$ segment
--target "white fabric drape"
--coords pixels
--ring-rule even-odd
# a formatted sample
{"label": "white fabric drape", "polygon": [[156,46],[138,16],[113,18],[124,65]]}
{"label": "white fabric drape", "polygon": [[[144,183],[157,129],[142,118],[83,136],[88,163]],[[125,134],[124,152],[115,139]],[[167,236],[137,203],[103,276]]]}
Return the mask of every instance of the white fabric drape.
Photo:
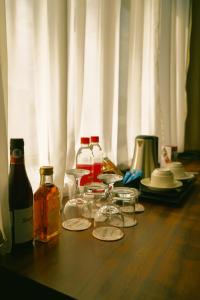
{"label": "white fabric drape", "polygon": [[6,241],[0,249],[0,253],[5,253],[10,251],[11,247],[11,233],[9,213],[8,198],[8,162],[7,139],[7,57],[6,28],[5,7],[5,3],[1,0],[0,3],[0,146],[0,206],[0,229],[4,239]]}
{"label": "white fabric drape", "polygon": [[7,22],[8,56],[9,91],[8,122],[9,137],[23,137],[25,142],[25,153],[26,165],[29,175],[32,180],[32,185],[34,190],[39,186],[39,166],[49,164],[54,166],[54,174],[55,183],[60,187],[62,191],[66,157],[67,121],[66,122],[67,99],[67,6],[66,0],[54,0],[30,1],[24,0],[18,1],[6,0]]}
{"label": "white fabric drape", "polygon": [[[1,203],[7,203],[3,209],[8,210],[7,196],[7,186],[8,158],[7,147],[10,137],[23,137],[25,142],[25,154],[26,166],[34,192],[39,183],[39,166],[46,164],[53,164],[55,174],[55,182],[62,191],[65,169],[75,167],[75,154],[78,148],[81,136],[99,135],[101,144],[105,154],[116,164],[130,166],[134,150],[134,141],[137,134],[153,134],[159,137],[160,144],[176,144],[179,151],[183,151],[186,111],[186,100],[185,87],[187,67],[187,55],[189,36],[189,22],[190,0],[51,0],[6,0],[6,23],[7,27],[5,32],[5,10],[1,8],[1,45],[0,85],[1,117],[1,156],[4,160],[2,165],[4,169],[1,173],[1,190],[5,192],[5,198],[1,192]],[[3,223],[8,214],[4,213],[0,216],[1,226],[5,232],[9,227],[8,222]],[[6,65],[8,61],[8,90],[6,88]],[[8,119],[6,104],[8,91]],[[7,59],[5,54],[6,44],[7,44]],[[8,131],[5,123],[8,122]]]}
{"label": "white fabric drape", "polygon": [[75,154],[80,144],[80,137],[84,136],[99,135],[101,144],[105,153],[116,161],[117,150],[118,114],[118,105],[119,41],[120,19],[120,0],[88,0],[86,1],[69,1],[69,27],[68,32],[69,40],[68,49],[69,53],[68,78],[68,141],[67,164],[73,168]]}
{"label": "white fabric drape", "polygon": [[[157,135],[159,138],[159,150],[162,145],[168,144],[171,145],[177,145],[179,153],[184,150],[184,141],[185,123],[187,112],[186,97],[187,56],[189,44],[189,35],[190,1],[174,0],[155,0],[141,1],[133,0],[130,2],[129,29],[129,36],[125,38],[125,42],[129,48],[127,87],[123,94],[124,99],[127,95],[127,114],[122,118],[126,120],[127,127],[120,133],[126,136],[126,142],[121,145],[119,156],[119,161],[124,163],[130,165],[131,161],[131,156],[134,151],[134,139],[138,134]],[[124,6],[124,11],[128,8]],[[122,97],[120,101],[125,101]],[[123,72],[120,76],[124,76]]]}
{"label": "white fabric drape", "polygon": [[105,153],[117,164],[130,166],[134,150],[134,141],[137,134],[151,134],[159,136],[159,148],[165,144],[177,145],[180,152],[184,151],[184,139],[185,121],[187,112],[185,86],[187,70],[187,56],[189,29],[190,0],[153,0],[109,1],[90,0],[86,1],[70,1],[69,22],[68,33],[69,37],[68,94],[68,144],[67,164],[73,166],[76,151],[79,145],[79,136],[95,134],[100,135],[100,141]]}
{"label": "white fabric drape", "polygon": [[189,33],[190,1],[176,0],[178,1],[162,1],[161,10],[161,21],[160,28],[161,26],[159,68],[159,86],[160,108],[161,125],[162,131],[160,129],[159,133],[162,143],[174,144],[178,146],[178,151],[181,152],[184,150],[185,134],[185,123],[187,114],[186,91],[186,81],[188,62],[188,54],[190,31]]}

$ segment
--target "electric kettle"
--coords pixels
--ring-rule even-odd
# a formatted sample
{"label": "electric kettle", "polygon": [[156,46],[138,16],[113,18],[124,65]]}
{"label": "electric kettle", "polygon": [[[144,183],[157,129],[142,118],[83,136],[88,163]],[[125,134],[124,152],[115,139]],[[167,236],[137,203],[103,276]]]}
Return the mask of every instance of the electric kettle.
{"label": "electric kettle", "polygon": [[153,170],[158,167],[158,138],[157,136],[149,135],[137,135],[135,139],[135,145],[133,158],[130,170],[132,172],[135,170],[141,170],[142,172],[142,178],[146,178],[150,177]]}

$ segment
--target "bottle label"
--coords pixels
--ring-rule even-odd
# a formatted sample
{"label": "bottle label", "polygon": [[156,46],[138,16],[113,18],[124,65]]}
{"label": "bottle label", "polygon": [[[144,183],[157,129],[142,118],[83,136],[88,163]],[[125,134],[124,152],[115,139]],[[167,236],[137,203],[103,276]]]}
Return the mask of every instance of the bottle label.
{"label": "bottle label", "polygon": [[20,149],[14,149],[12,152],[10,160],[10,164],[24,164],[24,158],[23,151]]}
{"label": "bottle label", "polygon": [[13,211],[13,217],[14,235],[14,242],[17,244],[19,244],[27,242],[33,239],[33,208],[32,206],[24,209],[18,209]]}

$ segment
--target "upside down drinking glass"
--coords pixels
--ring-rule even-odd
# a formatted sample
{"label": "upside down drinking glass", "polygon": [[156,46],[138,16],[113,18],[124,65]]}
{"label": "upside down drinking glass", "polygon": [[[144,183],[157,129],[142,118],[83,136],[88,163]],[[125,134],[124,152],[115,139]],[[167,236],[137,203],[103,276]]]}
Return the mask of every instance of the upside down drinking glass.
{"label": "upside down drinking glass", "polygon": [[87,170],[83,169],[71,169],[66,171],[66,173],[74,176],[76,181],[76,185],[75,194],[73,199],[69,199],[66,203],[63,210],[63,220],[62,224],[63,228],[69,230],[74,231],[78,231],[88,229],[91,225],[89,210],[88,202],[87,201],[83,199],[83,194],[81,190],[80,189],[80,181],[81,177],[85,175],[91,173]]}
{"label": "upside down drinking glass", "polygon": [[124,227],[131,227],[136,225],[137,223],[137,221],[135,217],[135,209],[136,199],[137,195],[133,190],[121,187],[117,187],[119,188],[114,188],[112,191],[112,203],[120,207],[120,210],[124,217]]}

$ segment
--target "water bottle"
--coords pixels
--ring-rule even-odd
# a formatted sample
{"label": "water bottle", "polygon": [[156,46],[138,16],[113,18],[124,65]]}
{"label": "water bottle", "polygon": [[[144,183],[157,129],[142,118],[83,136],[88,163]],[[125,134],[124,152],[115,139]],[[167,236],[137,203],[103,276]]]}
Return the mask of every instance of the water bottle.
{"label": "water bottle", "polygon": [[91,148],[94,159],[93,166],[93,181],[96,182],[100,182],[102,181],[97,178],[98,176],[98,175],[102,173],[103,163],[103,152],[101,147],[99,143],[99,136],[91,136],[90,143],[90,148]]}
{"label": "water bottle", "polygon": [[80,186],[82,186],[91,183],[93,180],[93,156],[92,151],[90,147],[90,141],[89,137],[81,137],[81,145],[76,155],[76,168],[81,169],[85,169],[90,171],[91,172],[87,175],[82,176],[81,180],[80,181]]}

